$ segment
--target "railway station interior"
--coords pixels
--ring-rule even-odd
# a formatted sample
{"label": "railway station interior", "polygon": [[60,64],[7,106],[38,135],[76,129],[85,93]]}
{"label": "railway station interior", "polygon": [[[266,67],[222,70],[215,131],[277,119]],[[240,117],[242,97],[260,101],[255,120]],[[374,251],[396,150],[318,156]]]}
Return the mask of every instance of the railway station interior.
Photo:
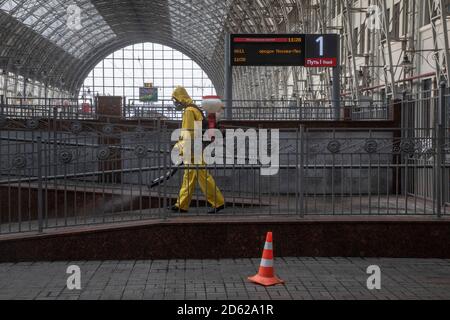
{"label": "railway station interior", "polygon": [[[0,299],[182,299],[193,300],[416,299],[450,299],[450,47],[449,32],[450,0],[0,0]],[[382,276],[381,288],[372,289],[366,282],[370,266],[378,266]],[[68,288],[68,271],[74,264],[82,274],[81,289]],[[275,270],[271,285],[266,287],[267,269]]]}

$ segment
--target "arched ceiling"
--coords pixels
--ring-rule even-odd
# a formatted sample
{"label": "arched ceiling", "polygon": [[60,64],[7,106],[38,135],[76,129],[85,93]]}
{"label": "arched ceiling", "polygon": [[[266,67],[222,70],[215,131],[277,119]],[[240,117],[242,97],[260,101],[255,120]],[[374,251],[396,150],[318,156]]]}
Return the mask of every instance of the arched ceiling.
{"label": "arched ceiling", "polygon": [[[224,37],[227,32],[256,33],[286,32],[293,11],[306,1],[302,0],[68,0],[0,0],[0,68],[73,92],[77,92],[90,70],[103,59],[113,52],[128,45],[143,42],[156,42],[176,49],[193,59],[208,75],[219,93],[223,92],[223,51]],[[77,5],[81,10],[81,29],[75,30],[69,27],[70,23],[68,9],[72,5]]]}

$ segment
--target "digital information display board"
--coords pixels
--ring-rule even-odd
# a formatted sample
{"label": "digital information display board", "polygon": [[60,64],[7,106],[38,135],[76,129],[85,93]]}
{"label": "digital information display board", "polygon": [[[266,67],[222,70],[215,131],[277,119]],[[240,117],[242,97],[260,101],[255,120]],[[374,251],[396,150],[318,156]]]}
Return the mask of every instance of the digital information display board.
{"label": "digital information display board", "polygon": [[311,34],[309,35],[305,35],[305,67],[335,67],[338,65],[339,47],[339,36],[336,34],[329,34],[315,35]]}
{"label": "digital information display board", "polygon": [[247,34],[233,34],[230,39],[231,61],[231,66],[294,66],[317,67],[336,67],[338,63],[339,43],[339,36],[335,34],[325,34],[321,35],[305,34],[282,34],[277,35]]}
{"label": "digital information display board", "polygon": [[305,56],[304,51],[304,36],[300,35],[231,35],[231,55],[232,59],[231,63],[234,66],[303,66]]}

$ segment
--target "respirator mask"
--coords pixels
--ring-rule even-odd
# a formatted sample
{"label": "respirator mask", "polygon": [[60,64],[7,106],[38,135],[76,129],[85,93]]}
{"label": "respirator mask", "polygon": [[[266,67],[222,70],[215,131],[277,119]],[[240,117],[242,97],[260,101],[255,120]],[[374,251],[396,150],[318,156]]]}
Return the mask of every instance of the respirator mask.
{"label": "respirator mask", "polygon": [[175,109],[178,111],[183,111],[184,107],[184,105],[180,102],[174,98],[172,99]]}

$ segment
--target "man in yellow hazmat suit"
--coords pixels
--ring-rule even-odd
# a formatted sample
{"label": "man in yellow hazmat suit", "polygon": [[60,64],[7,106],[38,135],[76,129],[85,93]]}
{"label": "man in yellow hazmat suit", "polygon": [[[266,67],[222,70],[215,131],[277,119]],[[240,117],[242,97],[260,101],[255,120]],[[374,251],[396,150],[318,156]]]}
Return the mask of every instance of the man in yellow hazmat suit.
{"label": "man in yellow hazmat suit", "polygon": [[[202,191],[205,195],[208,202],[212,208],[208,213],[211,214],[217,213],[224,209],[224,198],[221,192],[217,186],[213,178],[206,169],[204,169],[205,164],[203,158],[199,164],[185,164],[185,168],[183,180],[177,203],[170,209],[176,212],[187,212],[193,195],[195,190],[196,182],[198,182]],[[173,92],[172,97],[175,107],[179,110],[183,110],[182,125],[182,134],[179,140],[175,146],[178,150],[181,156],[188,146],[186,140],[190,138],[192,144],[194,139],[194,125],[196,121],[201,122],[204,120],[204,116],[198,107],[194,103],[184,87],[178,86]]]}

